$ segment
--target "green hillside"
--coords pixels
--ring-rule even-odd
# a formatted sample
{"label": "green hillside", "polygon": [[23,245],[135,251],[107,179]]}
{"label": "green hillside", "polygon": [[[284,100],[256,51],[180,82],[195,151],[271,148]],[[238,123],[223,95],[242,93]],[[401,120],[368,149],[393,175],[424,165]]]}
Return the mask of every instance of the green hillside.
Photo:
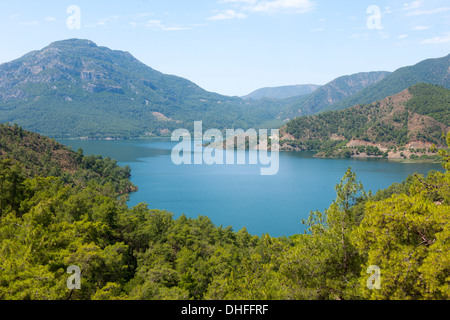
{"label": "green hillside", "polygon": [[64,184],[72,184],[83,188],[93,182],[102,185],[109,185],[113,194],[124,194],[138,189],[129,181],[130,173],[130,167],[119,167],[116,161],[109,158],[103,158],[100,156],[84,156],[81,149],[76,152],[69,149],[54,140],[35,133],[27,131],[16,125],[12,126],[3,124],[0,124],[0,161],[5,161],[3,165],[15,165],[19,167],[22,175],[26,178],[32,178],[36,176],[45,177],[59,177]]}
{"label": "green hillside", "polygon": [[[354,151],[345,147],[352,146],[359,147],[359,153],[380,156],[387,151],[386,157],[392,149],[410,147],[416,149],[429,149],[431,145],[442,146],[446,143],[442,135],[450,129],[450,119],[448,110],[450,110],[450,90],[435,85],[419,84],[408,89],[398,94],[368,105],[360,105],[338,111],[332,111],[313,116],[299,117],[289,122],[282,128],[282,132],[287,135],[284,142],[286,149],[295,148],[303,150],[317,150],[326,156],[341,155],[343,150],[347,156]],[[368,147],[372,148],[371,152],[365,152]],[[410,146],[415,143],[417,147]]]}

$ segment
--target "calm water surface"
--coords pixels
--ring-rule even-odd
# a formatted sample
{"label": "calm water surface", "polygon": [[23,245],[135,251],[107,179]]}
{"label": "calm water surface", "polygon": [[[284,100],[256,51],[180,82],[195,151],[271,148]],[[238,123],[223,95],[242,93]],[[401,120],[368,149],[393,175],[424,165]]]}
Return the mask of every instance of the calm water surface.
{"label": "calm water surface", "polygon": [[311,152],[280,152],[279,174],[271,176],[260,176],[260,165],[174,165],[171,160],[171,150],[178,143],[165,139],[153,139],[151,140],[104,141],[87,141],[65,140],[59,141],[75,150],[81,147],[85,154],[98,154],[116,159],[120,165],[129,165],[132,170],[131,182],[139,186],[139,191],[131,194],[129,204],[133,206],[141,202],[147,203],[150,208],[164,209],[173,212],[176,218],[183,213],[190,217],[207,216],[217,225],[232,226],[236,231],[245,226],[251,234],[260,235],[267,233],[273,236],[289,236],[303,231],[302,219],[307,218],[310,211],[327,209],[336,196],[334,188],[349,166],[354,171],[366,190],[376,191],[387,187],[396,182],[402,182],[409,174],[418,173],[425,174],[430,170],[443,170],[439,164],[421,163],[400,163],[383,159],[314,159]]}

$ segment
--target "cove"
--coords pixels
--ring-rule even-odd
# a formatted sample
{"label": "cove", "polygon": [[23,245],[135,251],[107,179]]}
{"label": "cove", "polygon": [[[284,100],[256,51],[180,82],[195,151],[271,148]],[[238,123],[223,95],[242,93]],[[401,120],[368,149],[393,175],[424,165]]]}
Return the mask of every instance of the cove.
{"label": "cove", "polygon": [[439,163],[405,163],[384,159],[326,159],[314,158],[312,152],[279,152],[279,172],[275,175],[260,175],[260,166],[248,164],[234,165],[175,165],[171,159],[171,152],[176,143],[162,137],[148,140],[101,141],[58,140],[75,151],[81,147],[86,155],[95,154],[116,159],[121,166],[129,165],[132,171],[131,180],[140,190],[130,195],[129,207],[144,201],[151,208],[171,211],[176,219],[182,214],[194,218],[200,215],[209,217],[215,225],[230,226],[236,231],[244,227],[253,235],[290,236],[305,231],[300,221],[307,218],[310,211],[327,209],[336,196],[334,187],[342,178],[347,168],[351,167],[363,185],[365,190],[375,192],[402,181],[409,175],[414,173],[425,174],[431,170],[444,171]]}

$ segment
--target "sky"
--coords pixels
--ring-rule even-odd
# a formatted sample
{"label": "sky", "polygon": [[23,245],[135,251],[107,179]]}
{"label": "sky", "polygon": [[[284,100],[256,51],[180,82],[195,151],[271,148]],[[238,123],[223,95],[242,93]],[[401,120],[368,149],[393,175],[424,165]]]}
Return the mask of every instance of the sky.
{"label": "sky", "polygon": [[259,88],[299,84],[325,84],[340,76],[369,71],[393,71],[404,66],[412,65],[425,59],[442,57],[450,54],[450,0],[438,0],[386,1],[380,0],[342,0],[166,0],[162,1],[144,0],[110,1],[102,0],[28,0],[4,1],[0,2],[0,63],[11,61],[33,50],[40,50],[52,42],[72,38],[90,39],[98,45],[129,52],[145,64],[159,71],[189,79],[206,90],[232,96],[245,95]]}

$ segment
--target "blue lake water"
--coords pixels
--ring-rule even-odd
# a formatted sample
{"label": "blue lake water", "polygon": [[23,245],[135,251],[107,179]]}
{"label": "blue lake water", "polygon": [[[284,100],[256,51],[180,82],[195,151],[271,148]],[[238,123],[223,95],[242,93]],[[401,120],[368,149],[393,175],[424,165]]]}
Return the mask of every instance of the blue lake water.
{"label": "blue lake water", "polygon": [[177,143],[167,139],[150,139],[152,140],[96,141],[61,140],[59,141],[75,150],[81,147],[85,154],[97,154],[116,159],[120,165],[129,165],[132,170],[131,180],[140,190],[130,195],[129,207],[144,201],[151,208],[163,209],[174,213],[175,218],[183,214],[194,218],[200,215],[208,216],[215,225],[232,226],[236,231],[245,226],[251,234],[260,235],[267,233],[273,236],[288,236],[305,231],[301,220],[307,218],[310,211],[327,209],[336,196],[334,188],[349,166],[354,171],[366,190],[376,191],[387,187],[396,182],[400,182],[413,173],[425,174],[431,170],[442,170],[441,164],[421,163],[401,163],[384,159],[315,159],[312,152],[279,152],[279,170],[277,175],[260,176],[260,168],[267,166],[247,164],[243,165],[174,165],[170,156],[172,149]]}

